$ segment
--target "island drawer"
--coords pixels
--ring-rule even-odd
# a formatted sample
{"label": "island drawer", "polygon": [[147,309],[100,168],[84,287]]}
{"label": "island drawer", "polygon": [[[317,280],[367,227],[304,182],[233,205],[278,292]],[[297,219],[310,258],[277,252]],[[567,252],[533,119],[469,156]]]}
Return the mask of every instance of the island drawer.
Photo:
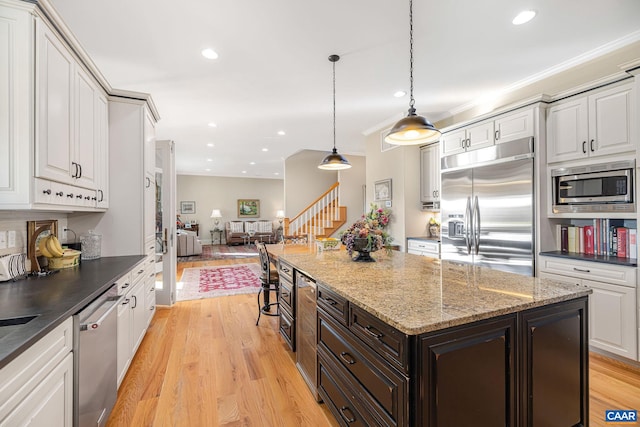
{"label": "island drawer", "polygon": [[283,277],[287,279],[290,283],[293,283],[293,267],[289,264],[282,260],[278,260],[278,271],[279,277],[283,278]]}
{"label": "island drawer", "polygon": [[319,369],[318,392],[327,406],[341,426],[365,426],[375,425],[372,421],[366,419],[362,414],[368,414],[364,408],[360,408],[354,394],[350,392],[345,380],[339,376],[335,370],[330,367],[330,363],[319,353]]}
{"label": "island drawer", "polygon": [[294,313],[295,302],[294,297],[294,290],[292,283],[284,278],[281,277],[280,280],[280,301],[279,299],[281,309],[287,311],[291,318]]}
{"label": "island drawer", "polygon": [[379,354],[403,372],[408,374],[409,368],[409,337],[362,309],[352,304],[349,305],[350,315],[349,328],[353,333],[370,346]]}
{"label": "island drawer", "polygon": [[348,321],[348,301],[334,292],[321,285],[317,285],[317,305],[337,320],[346,326]]}
{"label": "island drawer", "polygon": [[346,329],[324,313],[319,312],[319,350],[327,354],[329,359],[333,360],[341,373],[349,382],[369,410],[365,412],[372,413],[385,425],[405,425],[408,416],[406,412],[408,395],[408,379],[363,344]]}
{"label": "island drawer", "polygon": [[279,318],[279,329],[282,336],[289,347],[291,351],[295,351],[295,324],[291,315],[285,311],[281,310]]}

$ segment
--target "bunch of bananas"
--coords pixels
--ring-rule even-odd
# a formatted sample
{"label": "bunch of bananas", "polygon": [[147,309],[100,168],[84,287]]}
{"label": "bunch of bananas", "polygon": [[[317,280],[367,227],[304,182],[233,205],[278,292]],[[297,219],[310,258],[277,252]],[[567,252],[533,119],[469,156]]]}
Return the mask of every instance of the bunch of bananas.
{"label": "bunch of bananas", "polygon": [[64,251],[58,239],[55,235],[49,235],[44,238],[40,239],[38,247],[40,251],[45,257],[50,258],[58,258],[63,257]]}

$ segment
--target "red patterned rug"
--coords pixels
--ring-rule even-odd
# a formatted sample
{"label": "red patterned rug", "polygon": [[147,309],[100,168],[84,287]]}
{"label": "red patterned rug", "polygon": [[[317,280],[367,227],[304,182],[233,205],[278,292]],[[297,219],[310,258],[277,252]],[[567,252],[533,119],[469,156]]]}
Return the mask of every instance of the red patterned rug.
{"label": "red patterned rug", "polygon": [[180,257],[176,258],[178,262],[186,262],[208,260],[255,257],[258,256],[257,248],[253,245],[238,245],[234,246],[220,245],[203,245],[202,250],[202,254],[198,255]]}
{"label": "red patterned rug", "polygon": [[177,285],[177,293],[176,297],[177,301],[189,300],[231,295],[249,293],[257,293],[261,285],[260,279],[261,271],[260,265],[256,263],[243,264],[194,268],[185,268],[180,281]]}

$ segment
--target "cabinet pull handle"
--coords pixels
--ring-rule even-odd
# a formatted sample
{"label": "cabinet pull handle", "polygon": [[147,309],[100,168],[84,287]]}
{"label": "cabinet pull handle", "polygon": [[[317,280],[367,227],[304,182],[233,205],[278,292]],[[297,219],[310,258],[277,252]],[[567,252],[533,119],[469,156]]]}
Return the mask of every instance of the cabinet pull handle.
{"label": "cabinet pull handle", "polygon": [[594,143],[595,141],[593,138],[590,142],[590,151],[593,152],[595,151],[594,147]]}
{"label": "cabinet pull handle", "polygon": [[134,294],[134,296],[132,296],[133,302],[133,304],[131,308],[134,309],[137,307],[137,298]]}
{"label": "cabinet pull handle", "polygon": [[101,202],[104,201],[104,194],[102,190],[98,190],[98,191],[100,195],[100,199],[97,201]]}
{"label": "cabinet pull handle", "polygon": [[73,196],[73,193],[70,193],[68,194],[67,195],[68,198],[73,198],[74,194]]}
{"label": "cabinet pull handle", "polygon": [[370,325],[368,325],[365,327],[365,331],[374,337],[378,339],[384,336],[381,332],[374,327]]}
{"label": "cabinet pull handle", "polygon": [[142,274],[144,271],[144,269],[140,269],[142,270],[139,270],[137,274]]}
{"label": "cabinet pull handle", "polygon": [[323,300],[329,305],[334,306],[338,303],[336,301],[331,298],[323,298]]}
{"label": "cabinet pull handle", "polygon": [[80,194],[79,194],[77,195],[76,196],[77,199],[81,199],[84,197]]}
{"label": "cabinet pull handle", "polygon": [[56,192],[55,195],[61,197],[64,195],[63,192]]}
{"label": "cabinet pull handle", "polygon": [[78,178],[78,164],[76,162],[72,162],[72,166],[74,167],[74,173],[72,174],[72,178]]}
{"label": "cabinet pull handle", "polygon": [[51,190],[49,189],[45,189],[47,190],[43,190],[43,194],[51,195],[49,194],[51,194]]}
{"label": "cabinet pull handle", "polygon": [[125,283],[125,284],[121,286],[121,289],[125,289],[129,287],[130,285],[129,283]]}
{"label": "cabinet pull handle", "polygon": [[155,306],[151,306],[149,310],[152,311],[155,309]]}
{"label": "cabinet pull handle", "polygon": [[340,354],[340,358],[348,364],[352,365],[356,363],[355,359],[348,353],[346,352],[341,352]]}
{"label": "cabinet pull handle", "polygon": [[496,130],[495,133],[495,140],[499,140],[499,136],[500,134],[499,130]]}
{"label": "cabinet pull handle", "polygon": [[122,305],[127,305],[130,301],[130,299],[129,298],[125,299],[122,303]]}
{"label": "cabinet pull handle", "polygon": [[[340,408],[340,412],[343,417],[347,423],[352,423],[356,421],[355,417],[353,413],[350,408],[344,406]],[[346,415],[348,411],[349,415]]]}
{"label": "cabinet pull handle", "polygon": [[151,183],[150,179],[149,177],[145,177],[146,183],[145,187],[148,188],[150,187]]}
{"label": "cabinet pull handle", "polygon": [[283,267],[284,268],[281,268],[282,271],[286,273],[288,273],[291,271],[287,268]]}
{"label": "cabinet pull handle", "polygon": [[290,293],[288,292],[281,292],[281,297],[284,299],[288,299],[290,297]]}
{"label": "cabinet pull handle", "polygon": [[82,176],[82,168],[81,164],[77,164],[79,170],[79,174],[78,174],[77,178],[81,178]]}
{"label": "cabinet pull handle", "polygon": [[586,148],[586,141],[583,141],[582,148],[583,153],[585,154],[587,153]]}
{"label": "cabinet pull handle", "polygon": [[590,270],[588,269],[582,269],[574,267],[573,270],[575,271],[587,273],[590,273]]}

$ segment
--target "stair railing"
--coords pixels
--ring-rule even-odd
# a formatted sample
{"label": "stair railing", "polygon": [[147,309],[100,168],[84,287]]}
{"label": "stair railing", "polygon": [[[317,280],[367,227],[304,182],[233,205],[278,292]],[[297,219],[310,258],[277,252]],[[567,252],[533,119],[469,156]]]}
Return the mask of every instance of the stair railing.
{"label": "stair railing", "polygon": [[336,182],[325,192],[293,218],[288,221],[288,227],[285,227],[285,234],[290,235],[308,235],[310,240],[315,239],[315,235],[324,234],[324,227],[330,226],[333,220],[338,220],[340,216],[339,209],[339,182]]}

